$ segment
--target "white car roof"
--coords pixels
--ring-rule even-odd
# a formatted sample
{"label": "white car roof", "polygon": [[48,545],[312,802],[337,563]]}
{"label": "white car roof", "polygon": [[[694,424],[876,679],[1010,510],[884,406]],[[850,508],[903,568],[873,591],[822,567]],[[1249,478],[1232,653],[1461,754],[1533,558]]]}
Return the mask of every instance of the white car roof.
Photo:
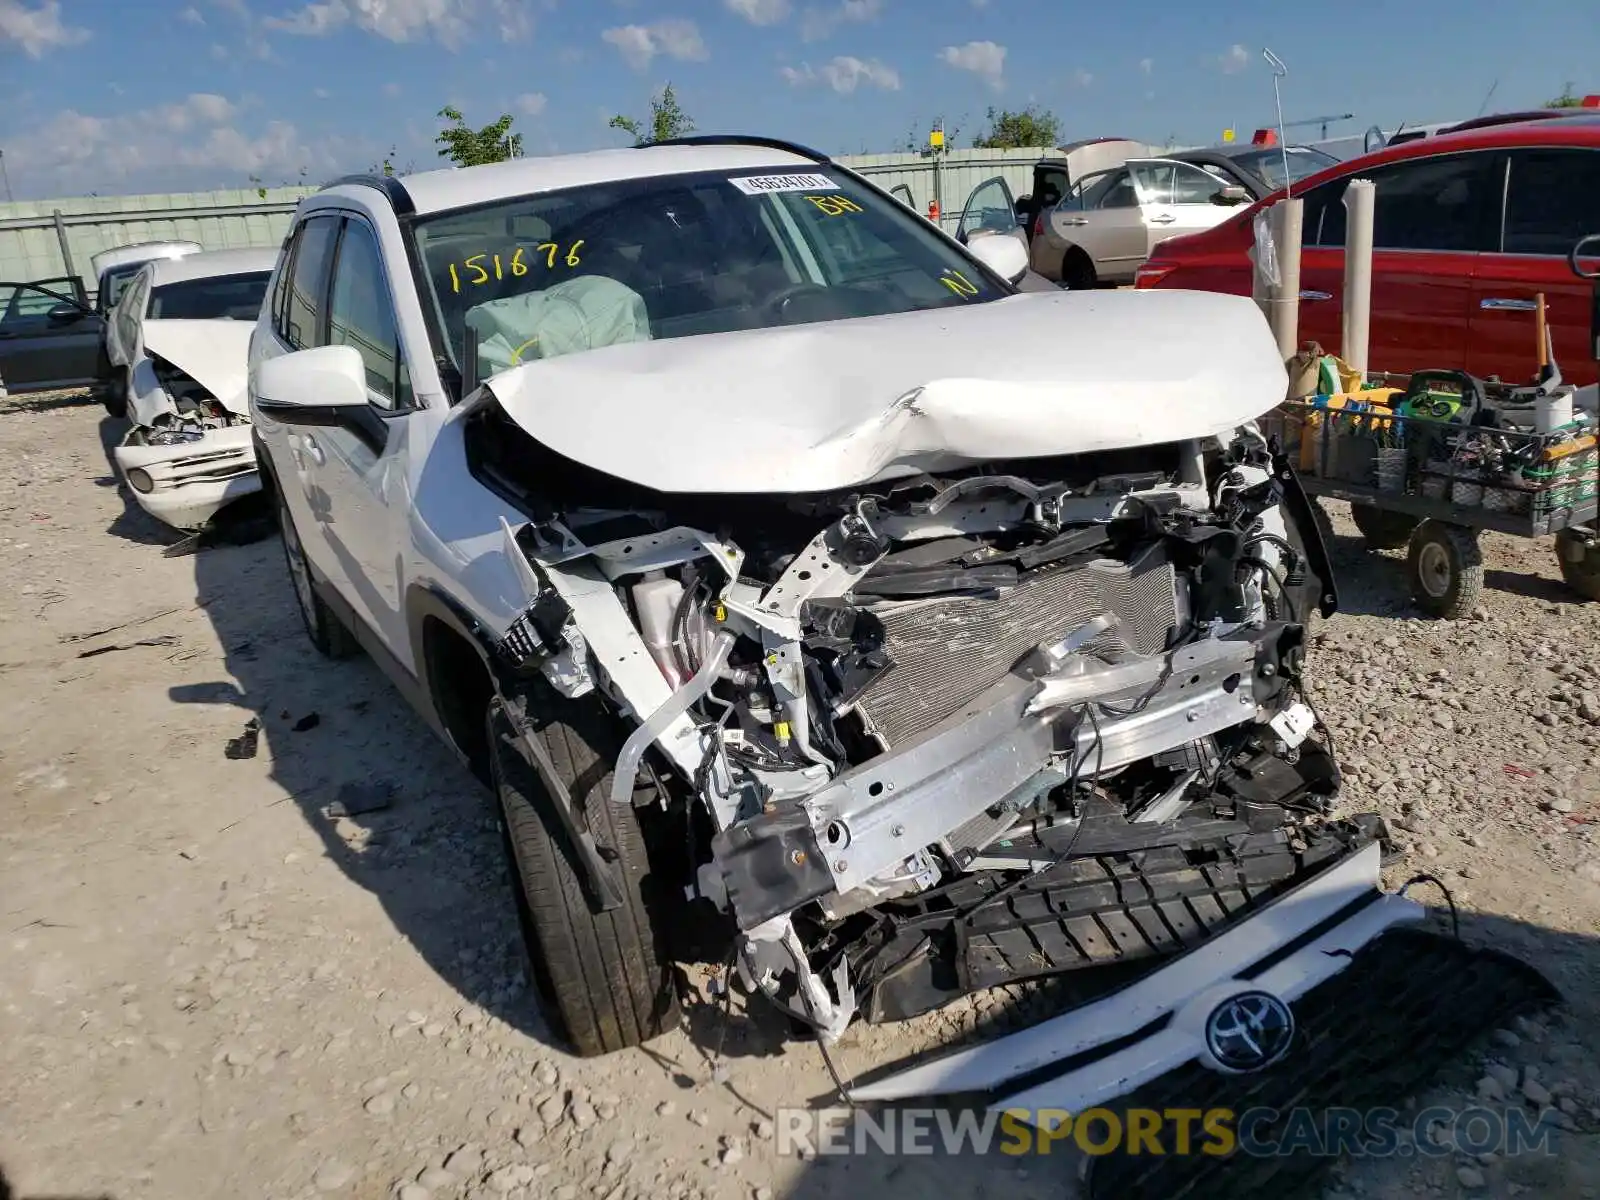
{"label": "white car roof", "polygon": [[[604,182],[707,171],[741,172],[774,168],[803,168],[824,173],[827,168],[814,160],[787,150],[747,144],[727,145],[695,145],[616,149],[566,155],[522,158],[484,166],[436,170],[402,177],[399,181],[411,198],[418,216],[527,195]],[[334,185],[334,193],[352,185]]]}
{"label": "white car roof", "polygon": [[203,247],[198,242],[183,240],[157,240],[115,247],[93,255],[91,259],[91,270],[97,278],[111,268],[161,259],[175,258],[202,251]]}
{"label": "white car roof", "polygon": [[271,271],[275,267],[279,252],[277,247],[224,250],[198,253],[179,258],[153,262],[145,269],[151,273],[153,285],[158,286],[170,283],[240,274]]}

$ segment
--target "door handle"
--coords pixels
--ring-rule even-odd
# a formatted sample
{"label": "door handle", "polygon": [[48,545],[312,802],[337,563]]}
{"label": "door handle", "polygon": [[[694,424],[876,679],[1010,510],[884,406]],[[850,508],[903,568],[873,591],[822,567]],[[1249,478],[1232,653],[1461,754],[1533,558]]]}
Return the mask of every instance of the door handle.
{"label": "door handle", "polygon": [[1323,301],[1332,299],[1332,294],[1328,292],[1315,290],[1302,290],[1299,294],[1299,298],[1304,301]]}
{"label": "door handle", "polygon": [[1503,298],[1486,298],[1480,301],[1480,307],[1485,310],[1506,311],[1535,311],[1537,307],[1536,301],[1529,299]]}
{"label": "door handle", "polygon": [[302,440],[302,445],[309,457],[319,466],[324,465],[326,460],[326,454],[312,435],[303,435]]}
{"label": "door handle", "polygon": [[1062,223],[1069,226],[1086,226],[1088,223],[1088,219],[1081,217],[1063,217]]}
{"label": "door handle", "polygon": [[1151,224],[1169,224],[1174,223],[1176,219],[1174,215],[1163,213],[1159,213],[1148,216],[1147,219]]}

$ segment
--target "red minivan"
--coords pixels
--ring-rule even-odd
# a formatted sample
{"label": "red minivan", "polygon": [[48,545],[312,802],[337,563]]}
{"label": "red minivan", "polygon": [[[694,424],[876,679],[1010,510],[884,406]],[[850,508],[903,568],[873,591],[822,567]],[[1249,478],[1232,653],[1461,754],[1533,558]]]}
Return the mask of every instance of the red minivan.
{"label": "red minivan", "polygon": [[[1340,344],[1345,222],[1342,194],[1350,178],[1368,178],[1376,182],[1372,307],[1368,367],[1406,373],[1420,368],[1456,368],[1513,382],[1530,381],[1537,371],[1534,297],[1544,292],[1555,356],[1567,383],[1596,383],[1600,313],[1593,285],[1574,276],[1567,257],[1581,237],[1600,233],[1600,115],[1583,114],[1560,119],[1496,126],[1406,143],[1331,167],[1294,186],[1304,201],[1299,335],[1336,353]],[[1251,294],[1252,217],[1283,196],[1278,191],[1214,229],[1161,242],[1137,275],[1136,286]],[[1583,261],[1592,271],[1600,260]]]}

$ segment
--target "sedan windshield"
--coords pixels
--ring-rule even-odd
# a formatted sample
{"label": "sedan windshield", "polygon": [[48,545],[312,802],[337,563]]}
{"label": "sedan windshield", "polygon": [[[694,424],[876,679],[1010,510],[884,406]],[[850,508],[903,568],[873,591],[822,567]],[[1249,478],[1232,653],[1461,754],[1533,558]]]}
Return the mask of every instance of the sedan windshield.
{"label": "sedan windshield", "polygon": [[477,379],[527,361],[631,342],[816,322],[986,302],[1009,293],[907,207],[836,171],[821,168],[807,174],[758,169],[617,181],[524,197],[418,221],[412,235],[451,358],[465,370],[469,340],[477,351],[470,365]]}
{"label": "sedan windshield", "polygon": [[[1263,179],[1275,190],[1285,186],[1284,158],[1285,150],[1274,148],[1234,157],[1234,161],[1241,167]],[[1287,147],[1289,182],[1294,183],[1338,162],[1336,158],[1323,152],[1306,147]]]}
{"label": "sedan windshield", "polygon": [[162,285],[152,289],[148,315],[152,319],[182,319],[205,320],[218,319],[255,320],[259,314],[270,277],[270,271],[188,280]]}

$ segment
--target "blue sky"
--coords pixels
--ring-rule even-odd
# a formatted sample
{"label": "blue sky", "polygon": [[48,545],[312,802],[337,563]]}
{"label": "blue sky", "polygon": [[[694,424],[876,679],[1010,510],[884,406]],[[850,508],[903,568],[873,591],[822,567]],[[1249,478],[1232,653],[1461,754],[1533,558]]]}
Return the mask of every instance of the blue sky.
{"label": "blue sky", "polygon": [[623,144],[605,122],[614,112],[645,114],[650,96],[669,80],[702,132],[751,132],[788,137],[837,153],[894,150],[941,114],[968,145],[989,107],[1040,103],[1063,117],[1063,138],[1112,134],[1193,144],[1215,141],[1229,124],[1247,131],[1271,119],[1272,85],[1259,51],[1266,44],[1287,61],[1286,118],[1356,113],[1335,131],[1357,134],[1369,124],[1471,117],[1497,79],[1490,110],[1533,106],[1573,81],[1579,91],[1600,91],[1600,11],[1595,0],[1353,0],[1335,7],[1264,0],[1107,2],[1103,0],[0,0],[0,147],[16,199],[299,182],[370,167],[393,148],[398,165],[435,166],[436,110],[451,102],[478,125],[511,111],[530,155]]}

